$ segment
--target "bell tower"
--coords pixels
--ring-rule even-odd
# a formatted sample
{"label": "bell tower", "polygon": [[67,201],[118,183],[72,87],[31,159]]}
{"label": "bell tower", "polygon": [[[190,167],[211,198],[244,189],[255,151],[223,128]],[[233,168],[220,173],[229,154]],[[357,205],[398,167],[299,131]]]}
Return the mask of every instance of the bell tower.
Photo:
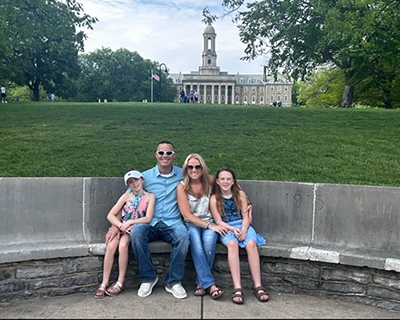
{"label": "bell tower", "polygon": [[214,28],[209,24],[204,28],[203,39],[202,66],[199,67],[199,71],[200,75],[220,75],[220,69],[217,65],[217,58],[215,42],[216,38],[216,34]]}

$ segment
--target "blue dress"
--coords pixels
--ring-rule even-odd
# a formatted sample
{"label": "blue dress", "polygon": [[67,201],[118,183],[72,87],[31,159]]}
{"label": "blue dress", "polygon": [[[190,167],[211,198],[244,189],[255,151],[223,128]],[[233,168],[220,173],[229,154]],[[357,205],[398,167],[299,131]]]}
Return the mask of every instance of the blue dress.
{"label": "blue dress", "polygon": [[[225,215],[221,217],[223,221],[231,226],[232,226],[241,230],[242,228],[242,224],[243,220],[241,214],[238,212],[236,204],[233,197],[232,197],[228,199],[223,198]],[[227,246],[230,241],[234,241],[238,243],[241,248],[245,248],[247,246],[248,242],[252,240],[256,241],[257,245],[262,245],[266,244],[266,240],[260,235],[256,233],[255,229],[251,226],[249,226],[246,237],[243,241],[239,241],[235,235],[231,230],[226,236],[220,236],[220,241],[223,245]]]}

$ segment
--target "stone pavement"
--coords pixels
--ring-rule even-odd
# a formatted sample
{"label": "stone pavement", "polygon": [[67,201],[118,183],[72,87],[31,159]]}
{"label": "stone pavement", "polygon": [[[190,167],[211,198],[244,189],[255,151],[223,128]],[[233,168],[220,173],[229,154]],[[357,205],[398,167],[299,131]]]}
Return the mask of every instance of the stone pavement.
{"label": "stone pavement", "polygon": [[271,292],[269,303],[259,303],[251,290],[245,290],[245,303],[241,305],[233,304],[230,299],[232,290],[226,290],[225,295],[214,301],[208,294],[204,298],[193,296],[194,288],[186,288],[188,292],[188,298],[181,300],[175,298],[162,287],[158,286],[153,289],[152,295],[146,298],[137,297],[137,291],[132,288],[127,288],[116,297],[106,297],[102,299],[94,299],[93,294],[79,293],[62,296],[6,303],[0,303],[0,319],[7,319],[135,319],[245,319],[380,319],[400,319],[400,311],[393,311],[365,305],[341,301],[328,298],[312,296],[301,294],[294,294]]}

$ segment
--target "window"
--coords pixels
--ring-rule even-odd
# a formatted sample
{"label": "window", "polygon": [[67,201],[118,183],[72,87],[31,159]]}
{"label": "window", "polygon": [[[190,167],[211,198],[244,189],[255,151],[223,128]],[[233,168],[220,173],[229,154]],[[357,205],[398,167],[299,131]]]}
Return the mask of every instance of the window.
{"label": "window", "polygon": [[250,77],[248,80],[248,83],[252,83],[252,79]]}

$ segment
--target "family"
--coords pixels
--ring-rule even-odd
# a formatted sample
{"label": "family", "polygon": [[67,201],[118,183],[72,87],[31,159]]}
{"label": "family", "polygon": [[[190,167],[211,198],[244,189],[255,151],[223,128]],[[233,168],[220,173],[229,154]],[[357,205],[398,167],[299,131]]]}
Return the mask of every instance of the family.
{"label": "family", "polygon": [[[215,176],[211,175],[203,158],[198,154],[193,153],[187,156],[181,168],[173,164],[176,157],[173,142],[163,140],[158,143],[156,152],[157,166],[143,172],[132,170],[125,174],[124,180],[128,189],[118,200],[108,214],[107,219],[112,225],[106,236],[106,250],[104,261],[102,282],[95,293],[94,298],[102,298],[106,295],[116,296],[123,290],[128,263],[129,243],[131,245],[139,267],[141,284],[137,293],[140,298],[149,296],[158,281],[157,271],[153,264],[148,243],[161,240],[172,245],[170,264],[165,280],[165,290],[178,299],[187,298],[187,293],[181,283],[184,276],[186,255],[190,249],[197,276],[194,295],[201,296],[209,294],[212,299],[218,299],[226,292],[216,284],[212,273],[218,240],[227,247],[228,259],[233,285],[232,302],[236,304],[244,304],[244,295],[241,283],[239,248],[245,248],[247,255],[254,286],[254,293],[259,302],[268,302],[269,294],[262,284],[260,260],[257,247],[261,238],[251,225],[252,217],[252,206],[245,193],[237,183],[234,171],[229,168],[219,169]],[[108,284],[117,248],[119,252],[118,258],[119,270],[118,280],[112,284]]]}

